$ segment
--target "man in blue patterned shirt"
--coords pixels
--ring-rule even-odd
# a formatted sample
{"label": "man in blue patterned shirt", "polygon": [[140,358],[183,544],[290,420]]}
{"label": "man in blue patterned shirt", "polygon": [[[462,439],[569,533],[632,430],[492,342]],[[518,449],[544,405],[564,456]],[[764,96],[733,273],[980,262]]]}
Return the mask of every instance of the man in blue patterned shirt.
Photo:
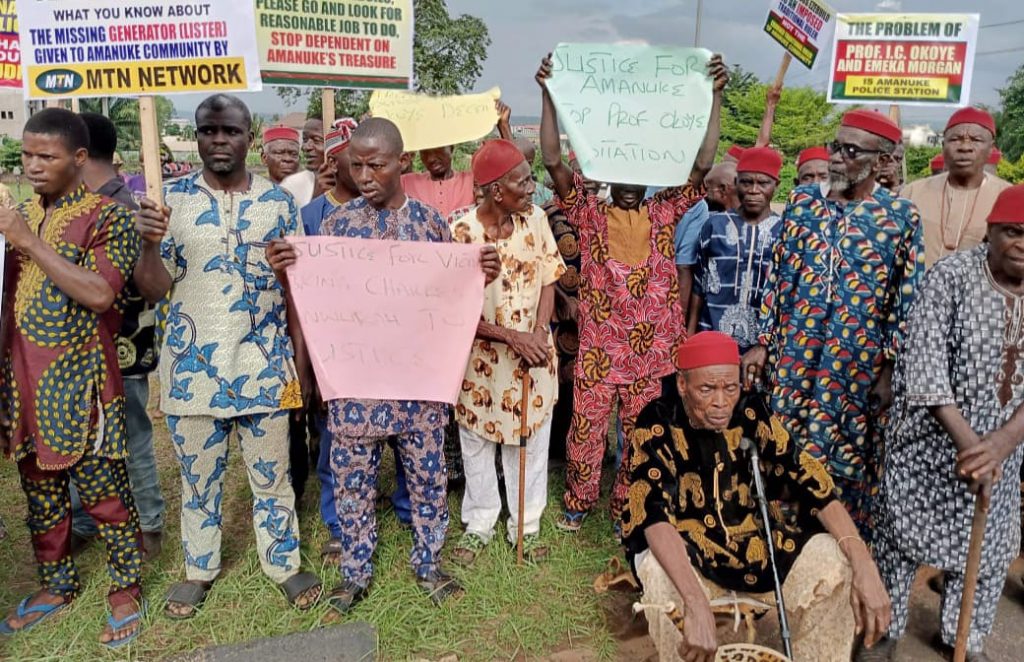
{"label": "man in blue patterned shirt", "polygon": [[[330,458],[341,533],[341,583],[329,595],[330,605],[344,614],[365,595],[373,575],[372,556],[378,539],[375,511],[376,491],[383,446],[390,435],[396,435],[400,459],[405,470],[412,504],[413,547],[410,560],[421,588],[437,603],[461,591],[461,587],[440,568],[440,552],[446,538],[449,516],[446,497],[447,477],[443,450],[444,428],[449,418],[449,405],[439,402],[339,399],[328,402],[328,429],[332,438]],[[362,196],[338,208],[322,222],[320,235],[398,241],[452,242],[449,226],[438,211],[404,194],[400,175],[409,158],[397,127],[386,119],[372,118],[363,122],[354,132],[349,147],[350,170]],[[282,239],[271,242],[266,254],[279,279],[287,284],[285,270],[296,261],[296,250]],[[492,245],[481,249],[481,265],[489,284],[500,272],[500,258]]]}

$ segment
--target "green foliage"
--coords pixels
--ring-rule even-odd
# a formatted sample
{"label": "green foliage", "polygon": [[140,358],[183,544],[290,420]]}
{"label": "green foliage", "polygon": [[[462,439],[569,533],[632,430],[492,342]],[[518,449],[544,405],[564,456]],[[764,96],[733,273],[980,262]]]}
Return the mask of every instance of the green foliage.
{"label": "green foliage", "polygon": [[1004,154],[1004,158],[1014,164],[1019,161],[1024,154],[1024,65],[1021,65],[1008,80],[1006,87],[999,90],[1001,99],[1001,110],[996,114],[997,128],[997,144]]}
{"label": "green foliage", "polygon": [[19,140],[5,139],[0,147],[0,167],[5,172],[11,172],[15,167],[20,168],[22,164],[21,157],[22,144]]}
{"label": "green foliage", "polygon": [[[414,0],[415,19],[414,60],[415,89],[420,92],[441,95],[461,94],[470,90],[481,74],[491,40],[485,23],[479,18],[469,15],[451,16],[444,0]],[[335,94],[336,117],[360,117],[368,111],[370,93],[362,90],[337,90]],[[290,106],[308,99],[307,117],[318,117],[322,115],[322,94],[316,89],[281,86],[276,88],[279,96]]]}
{"label": "green foliage", "polygon": [[937,154],[941,153],[941,147],[923,146],[906,148],[904,158],[906,166],[907,178],[908,183],[917,179],[931,176],[930,162]]}
{"label": "green foliage", "polygon": [[1016,162],[1011,162],[1005,158],[1001,160],[997,167],[997,172],[998,176],[1012,183],[1017,184],[1024,183],[1024,153]]}
{"label": "green foliage", "polygon": [[[139,150],[141,146],[141,136],[139,104],[137,99],[117,98],[110,98],[109,103],[109,116],[118,130],[118,150]],[[157,127],[164,127],[169,119],[174,115],[174,105],[167,97],[156,96]],[[102,113],[102,102],[100,98],[82,99],[81,104],[82,112]]]}

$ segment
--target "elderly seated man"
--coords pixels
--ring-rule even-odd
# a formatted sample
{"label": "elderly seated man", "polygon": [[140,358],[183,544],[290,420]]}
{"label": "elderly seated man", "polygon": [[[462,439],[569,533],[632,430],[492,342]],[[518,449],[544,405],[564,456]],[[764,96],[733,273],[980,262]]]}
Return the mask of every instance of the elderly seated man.
{"label": "elderly seated man", "polygon": [[[785,498],[785,509],[772,502],[769,512],[775,558],[789,619],[796,660],[849,661],[856,634],[863,633],[865,646],[871,647],[889,626],[890,600],[868,550],[844,506],[836,499],[833,482],[822,464],[804,452],[799,452],[761,394],[741,395],[738,344],[726,334],[710,331],[697,334],[681,345],[676,358],[679,399],[668,396],[650,403],[641,413],[634,433],[628,506],[622,520],[626,551],[642,584],[651,633],[662,660],[712,661],[718,646],[710,600],[735,592],[771,604],[774,581],[755,491],[750,456],[742,440],[757,444],[767,498],[774,503]],[[671,602],[684,624],[677,627],[666,612]]]}

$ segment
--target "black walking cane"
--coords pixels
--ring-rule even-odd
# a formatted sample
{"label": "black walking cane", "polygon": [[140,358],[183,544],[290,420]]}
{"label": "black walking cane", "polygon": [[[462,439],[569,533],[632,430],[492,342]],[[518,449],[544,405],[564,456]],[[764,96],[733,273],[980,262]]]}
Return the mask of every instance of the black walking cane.
{"label": "black walking cane", "polygon": [[519,452],[519,482],[517,528],[517,564],[522,566],[524,559],[524,517],[527,450],[527,441],[529,433],[528,423],[529,395],[531,379],[529,368],[524,362],[522,366],[523,375],[522,380]]}
{"label": "black walking cane", "polygon": [[741,441],[741,448],[750,452],[752,472],[754,478],[756,497],[759,503],[761,514],[764,524],[769,559],[774,579],[775,595],[782,640],[786,655],[789,659],[793,660],[791,639],[781,583],[779,577],[776,562],[769,516],[767,497],[759,464],[759,454],[756,443],[745,437]]}

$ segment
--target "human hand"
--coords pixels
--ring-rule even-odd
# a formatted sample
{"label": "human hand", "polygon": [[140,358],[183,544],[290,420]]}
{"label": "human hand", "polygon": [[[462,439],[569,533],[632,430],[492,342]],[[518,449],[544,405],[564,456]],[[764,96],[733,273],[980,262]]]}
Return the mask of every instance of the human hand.
{"label": "human hand", "polygon": [[978,488],[982,482],[996,483],[1002,478],[1002,464],[1015,448],[1014,440],[999,429],[981,438],[979,442],[959,452],[957,458],[957,474],[960,479],[972,483],[972,492],[978,494]]}
{"label": "human hand", "polygon": [[24,249],[33,241],[38,237],[28,226],[23,216],[17,210],[6,208],[0,208],[0,234],[3,234],[9,244],[17,248]]}
{"label": "human hand", "polygon": [[511,116],[511,109],[505,102],[500,99],[495,99],[495,107],[499,117],[498,122],[500,124],[509,124]]}
{"label": "human hand", "polygon": [[865,545],[863,548],[863,553],[854,557],[857,561],[851,561],[852,568],[851,605],[854,613],[856,634],[864,634],[864,645],[869,649],[887,633],[892,618],[891,601],[874,563]]}
{"label": "human hand", "polygon": [[268,243],[266,250],[266,256],[269,263],[279,281],[286,284],[286,270],[296,263],[298,255],[294,246],[282,238],[275,238]]}
{"label": "human hand", "polygon": [[159,205],[154,201],[144,196],[139,203],[140,209],[136,213],[136,229],[144,242],[151,245],[159,245],[167,233],[169,226],[170,215],[171,211],[169,207]]}
{"label": "human hand", "polygon": [[535,333],[531,333],[511,331],[508,344],[512,349],[519,356],[531,367],[546,365],[548,358],[548,347],[545,336]]}
{"label": "human hand", "polygon": [[[684,619],[683,638],[678,650],[679,657],[685,662],[714,662],[718,646],[714,616],[705,597],[702,601],[689,600],[685,609]],[[695,603],[700,606],[689,606]]]}
{"label": "human hand", "polygon": [[542,89],[546,91],[547,89],[547,80],[551,77],[553,65],[552,64],[551,53],[548,53],[542,60],[541,64],[535,76],[535,80]]}
{"label": "human hand", "polygon": [[333,190],[336,185],[336,171],[337,167],[332,157],[325,157],[323,164],[318,168],[317,175],[317,187],[324,192]]}
{"label": "human hand", "polygon": [[481,268],[485,276],[485,285],[489,285],[492,282],[500,275],[501,263],[500,257],[495,247],[491,245],[486,245],[481,248],[480,259]]}
{"label": "human hand", "polygon": [[713,78],[713,92],[717,94],[723,91],[729,79],[729,71],[722,58],[721,54],[713,54],[707,65],[709,77]]}
{"label": "human hand", "polygon": [[777,106],[781,98],[782,86],[778,86],[774,85],[769,86],[766,92],[766,105],[773,108]]}
{"label": "human hand", "polygon": [[763,345],[758,345],[753,347],[744,354],[741,360],[741,377],[743,380],[744,390],[751,390],[756,384],[760,384],[767,359],[767,350]]}

